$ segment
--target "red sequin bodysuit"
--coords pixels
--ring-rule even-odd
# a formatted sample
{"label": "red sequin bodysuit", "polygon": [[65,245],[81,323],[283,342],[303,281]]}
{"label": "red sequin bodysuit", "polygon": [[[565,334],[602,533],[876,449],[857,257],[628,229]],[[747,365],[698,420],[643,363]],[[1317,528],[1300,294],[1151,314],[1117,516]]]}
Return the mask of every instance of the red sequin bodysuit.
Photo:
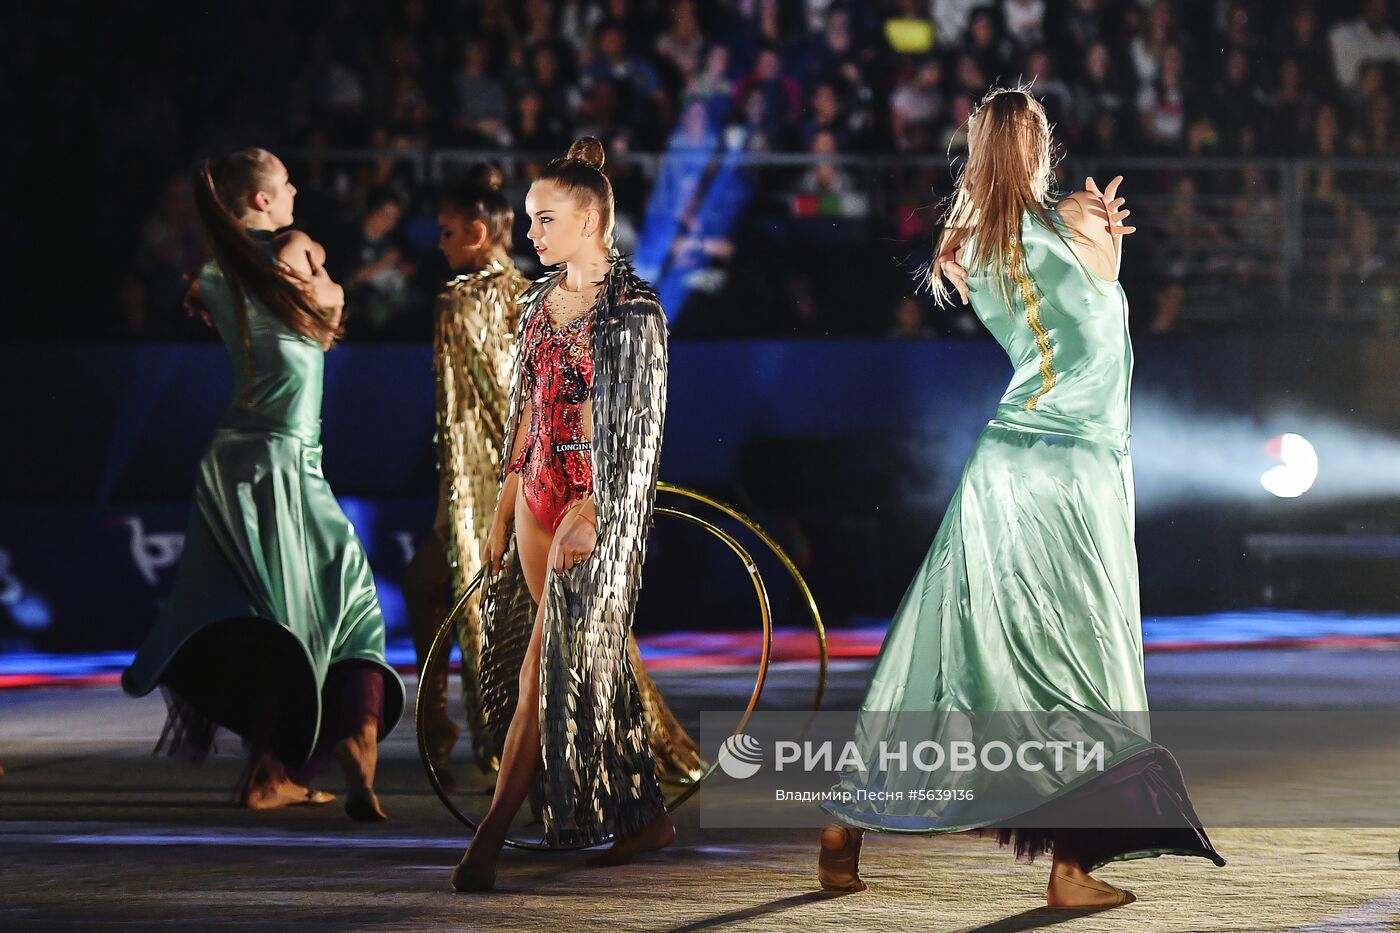
{"label": "red sequin bodysuit", "polygon": [[593,364],[590,342],[591,311],[556,328],[550,318],[550,306],[547,298],[527,325],[522,344],[521,362],[531,405],[531,415],[523,447],[509,470],[519,473],[527,507],[546,530],[554,532],[571,502],[593,492],[589,436],[591,425],[583,424],[593,378]]}

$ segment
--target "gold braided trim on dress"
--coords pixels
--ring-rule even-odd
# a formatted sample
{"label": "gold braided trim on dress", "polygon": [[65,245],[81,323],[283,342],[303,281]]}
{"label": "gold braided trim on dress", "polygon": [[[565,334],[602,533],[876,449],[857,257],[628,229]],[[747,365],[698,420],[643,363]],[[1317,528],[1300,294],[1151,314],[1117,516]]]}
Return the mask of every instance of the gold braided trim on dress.
{"label": "gold braided trim on dress", "polygon": [[1027,309],[1027,321],[1035,337],[1041,358],[1040,367],[1043,382],[1041,387],[1027,401],[1024,406],[1028,410],[1036,409],[1039,401],[1055,385],[1056,377],[1053,362],[1053,350],[1040,316],[1040,302],[1034,283],[1026,269],[1024,251],[1018,245],[1012,244],[1012,252],[1011,275],[1019,290],[1021,298]]}

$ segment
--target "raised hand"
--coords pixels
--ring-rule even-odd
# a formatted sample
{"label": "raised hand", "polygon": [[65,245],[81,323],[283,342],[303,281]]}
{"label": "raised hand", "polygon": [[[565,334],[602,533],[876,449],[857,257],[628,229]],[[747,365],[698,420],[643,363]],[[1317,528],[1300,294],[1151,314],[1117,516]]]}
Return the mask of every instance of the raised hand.
{"label": "raised hand", "polygon": [[957,249],[949,249],[937,257],[934,265],[935,273],[943,276],[948,279],[959,295],[964,305],[969,302],[966,270],[961,266],[956,257]]}
{"label": "raised hand", "polygon": [[307,263],[310,269],[310,294],[318,307],[337,311],[344,306],[344,290],[330,278],[324,267],[315,257],[309,248],[306,252]]}
{"label": "raised hand", "polygon": [[1124,225],[1123,220],[1130,215],[1131,211],[1122,209],[1126,199],[1117,196],[1118,189],[1124,178],[1120,175],[1113,177],[1106,189],[1100,190],[1093,176],[1086,178],[1085,188],[1088,193],[1099,199],[1102,205],[1108,232],[1116,237],[1136,232],[1136,227]]}

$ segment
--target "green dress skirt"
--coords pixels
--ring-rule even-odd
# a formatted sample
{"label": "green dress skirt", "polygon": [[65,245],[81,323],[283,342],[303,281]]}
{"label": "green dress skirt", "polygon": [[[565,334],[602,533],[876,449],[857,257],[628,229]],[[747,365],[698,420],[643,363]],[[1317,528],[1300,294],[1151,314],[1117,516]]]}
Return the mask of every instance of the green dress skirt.
{"label": "green dress skirt", "polygon": [[176,695],[171,726],[198,752],[217,724],[247,737],[259,731],[286,765],[303,764],[317,747],[327,704],[334,706],[338,696],[326,691],[328,675],[359,666],[383,676],[381,738],[400,718],[404,700],[403,682],[386,662],[384,624],[367,555],[322,474],[319,437],[324,355],[319,345],[295,333],[250,299],[243,314],[218,264],[210,262],[199,277],[201,296],[234,364],[235,395],[200,464],[184,548],[173,589],[159,619],[121,679],[127,693],[141,697],[163,683]]}
{"label": "green dress skirt", "polygon": [[[835,791],[864,792],[863,799],[823,804],[838,819],[874,830],[928,834],[970,831],[993,833],[1028,858],[1049,850],[1090,870],[1109,861],[1164,854],[1196,855],[1224,864],[1199,825],[1174,758],[1149,738],[1134,531],[1134,494],[1128,446],[1131,351],[1122,286],[1098,278],[1079,262],[1073,247],[1027,211],[1017,265],[1005,292],[987,272],[969,276],[972,307],[1010,356],[1016,372],[993,418],[980,435],[928,554],[892,619],[859,717],[856,739],[866,761],[878,761],[879,742],[931,740],[946,748],[965,729],[1001,738],[1067,727],[1082,740],[1103,742],[1106,758],[1103,771],[1012,768],[957,775],[910,768],[844,773]],[[971,724],[947,713],[994,713]],[[1063,220],[1051,209],[1052,222],[1064,233]]]}

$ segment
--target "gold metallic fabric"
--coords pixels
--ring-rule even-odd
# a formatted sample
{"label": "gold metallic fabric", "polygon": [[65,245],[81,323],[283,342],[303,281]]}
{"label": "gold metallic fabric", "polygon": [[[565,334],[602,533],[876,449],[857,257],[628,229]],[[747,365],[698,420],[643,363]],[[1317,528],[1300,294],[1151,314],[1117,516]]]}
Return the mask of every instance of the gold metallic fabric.
{"label": "gold metallic fabric", "polygon": [[[530,284],[508,259],[450,281],[439,297],[434,342],[434,365],[437,394],[437,441],[444,507],[440,512],[453,592],[459,594],[480,568],[479,554],[493,517],[501,466],[500,441],[508,408],[519,314],[517,300]],[[497,767],[517,693],[515,682],[527,647],[533,613],[523,577],[499,597],[509,608],[492,631],[484,631],[477,601],[469,601],[458,618],[458,639],[461,650],[464,705],[476,761],[487,770]]]}
{"label": "gold metallic fabric", "polygon": [[1012,243],[1009,251],[1012,261],[1011,274],[1026,310],[1027,322],[1033,333],[1040,356],[1041,387],[1027,400],[1024,407],[1029,410],[1036,409],[1041,398],[1053,388],[1056,378],[1052,349],[1047,332],[1041,320],[1040,301],[1035,284],[1027,270],[1024,251],[1020,243]]}
{"label": "gold metallic fabric", "polygon": [[654,682],[646,672],[635,636],[629,634],[627,646],[628,655],[637,683],[652,752],[656,762],[658,777],[687,781],[698,780],[704,771],[705,765],[694,742],[668,706]]}

